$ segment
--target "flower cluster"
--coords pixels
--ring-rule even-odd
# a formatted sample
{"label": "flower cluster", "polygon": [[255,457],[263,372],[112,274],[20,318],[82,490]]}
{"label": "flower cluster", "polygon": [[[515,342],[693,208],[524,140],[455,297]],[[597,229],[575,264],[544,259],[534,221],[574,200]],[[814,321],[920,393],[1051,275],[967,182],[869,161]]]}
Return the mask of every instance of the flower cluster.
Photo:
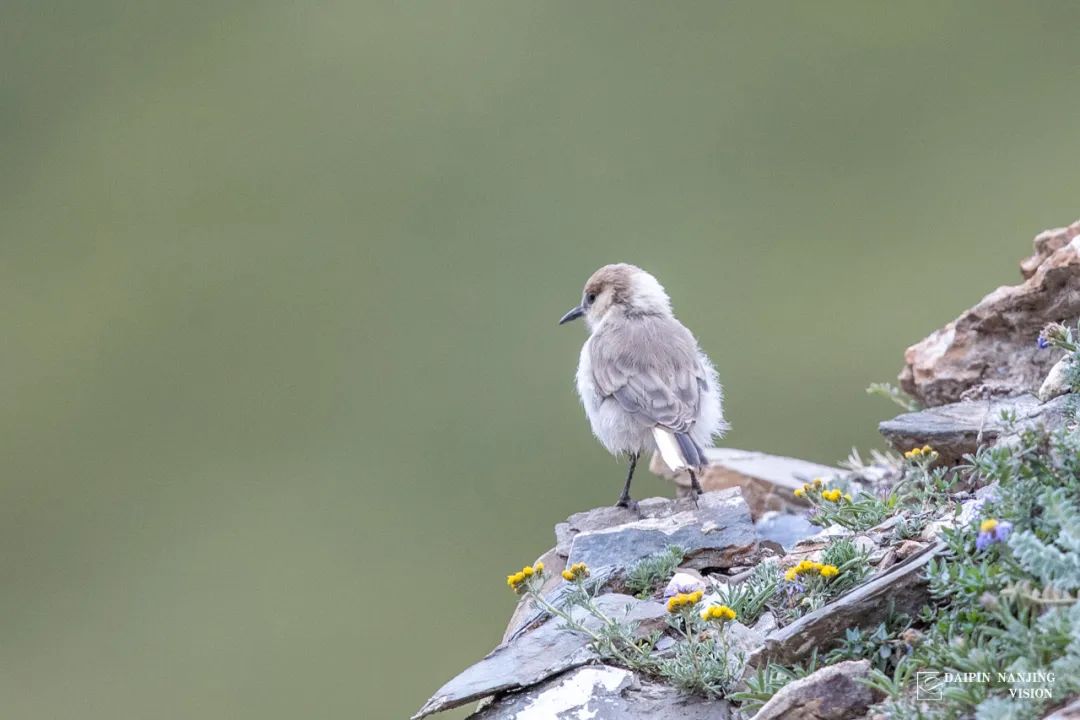
{"label": "flower cluster", "polygon": [[932,459],[937,454],[930,445],[925,445],[920,448],[914,448],[905,452],[904,457],[909,460]]}
{"label": "flower cluster", "polygon": [[799,576],[817,574],[826,579],[831,578],[839,574],[838,568],[833,565],[828,565],[808,560],[803,560],[796,565],[788,569],[785,573],[785,579],[789,582],[795,582]]}
{"label": "flower cluster", "polygon": [[674,596],[669,599],[666,606],[668,613],[678,613],[682,608],[690,607],[697,604],[703,597],[703,591],[698,590],[691,593],[681,593]]}
{"label": "flower cluster", "polygon": [[823,499],[837,504],[842,499],[851,501],[853,497],[849,494],[845,494],[839,489],[833,488],[835,489],[823,491],[821,495]]}
{"label": "flower cluster", "polygon": [[1050,323],[1043,328],[1038,337],[1037,342],[1037,346],[1041,349],[1045,349],[1053,345],[1060,346],[1071,342],[1071,332],[1063,325],[1059,323]]}
{"label": "flower cluster", "polygon": [[572,582],[589,577],[590,571],[584,562],[579,562],[573,564],[561,573],[563,578],[567,581]]}
{"label": "flower cluster", "polygon": [[526,582],[527,580],[535,575],[539,576],[543,571],[545,565],[541,562],[537,562],[534,566],[524,566],[520,571],[507,576],[507,585],[511,590],[518,592]]}
{"label": "flower cluster", "polygon": [[793,491],[794,496],[800,498],[804,497],[809,493],[815,490],[820,490],[824,485],[824,480],[821,478],[815,478],[811,483],[807,483]]}
{"label": "flower cluster", "polygon": [[979,528],[979,532],[976,541],[976,548],[980,551],[984,550],[992,544],[1003,542],[1007,540],[1013,528],[1012,523],[991,518],[982,521]]}
{"label": "flower cluster", "polygon": [[701,619],[707,621],[716,621],[723,623],[736,619],[736,612],[731,608],[725,605],[711,605],[701,612]]}

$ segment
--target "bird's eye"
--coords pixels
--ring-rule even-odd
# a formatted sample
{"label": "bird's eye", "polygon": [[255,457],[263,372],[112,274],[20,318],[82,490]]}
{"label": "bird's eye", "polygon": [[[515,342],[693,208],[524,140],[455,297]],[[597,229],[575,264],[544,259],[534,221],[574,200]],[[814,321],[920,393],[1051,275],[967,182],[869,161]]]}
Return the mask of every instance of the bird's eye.
{"label": "bird's eye", "polygon": [[596,299],[596,293],[588,293],[585,298],[586,304],[590,305],[594,303]]}

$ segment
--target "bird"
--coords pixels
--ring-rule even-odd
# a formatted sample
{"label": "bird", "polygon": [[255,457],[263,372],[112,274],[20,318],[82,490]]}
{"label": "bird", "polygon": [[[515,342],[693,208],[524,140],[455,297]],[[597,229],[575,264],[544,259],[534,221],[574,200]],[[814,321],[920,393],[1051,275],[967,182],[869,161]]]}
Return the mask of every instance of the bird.
{"label": "bird", "polygon": [[585,284],[580,303],[561,316],[560,326],[582,317],[590,334],[582,347],[576,374],[576,388],[595,437],[613,456],[629,456],[629,466],[617,507],[634,508],[629,491],[640,454],[655,449],[673,472],[688,471],[694,500],[702,491],[697,475],[706,463],[704,452],[730,428],[723,415],[723,392],[715,368],[690,331],[674,316],[667,292],[654,276],[634,264],[608,264],[595,271]]}

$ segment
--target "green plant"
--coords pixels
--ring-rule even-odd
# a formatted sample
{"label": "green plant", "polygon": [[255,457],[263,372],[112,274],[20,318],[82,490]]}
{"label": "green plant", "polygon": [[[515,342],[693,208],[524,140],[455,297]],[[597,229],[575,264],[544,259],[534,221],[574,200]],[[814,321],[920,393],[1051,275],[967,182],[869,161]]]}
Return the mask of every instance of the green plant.
{"label": "green plant", "polygon": [[763,611],[776,594],[781,585],[781,572],[776,562],[762,562],[755,566],[748,577],[740,583],[720,586],[717,591],[721,602],[735,610],[742,624],[751,625],[757,621]]}
{"label": "green plant", "polygon": [[640,599],[644,599],[657,591],[662,583],[666,582],[684,559],[684,552],[679,546],[670,546],[663,551],[654,554],[638,562],[627,574],[626,583],[627,591]]}
{"label": "green plant", "polygon": [[845,660],[868,659],[873,667],[885,673],[895,670],[897,665],[912,652],[912,645],[902,637],[903,633],[911,627],[911,619],[908,615],[895,613],[891,607],[885,620],[872,629],[848,628],[838,646],[826,654],[826,663],[831,664]]}
{"label": "green plant", "polygon": [[783,687],[793,681],[809,675],[819,668],[817,651],[815,648],[806,664],[796,664],[789,667],[767,662],[744,680],[747,689],[730,694],[731,699],[741,703],[741,707],[747,714],[755,712]]}

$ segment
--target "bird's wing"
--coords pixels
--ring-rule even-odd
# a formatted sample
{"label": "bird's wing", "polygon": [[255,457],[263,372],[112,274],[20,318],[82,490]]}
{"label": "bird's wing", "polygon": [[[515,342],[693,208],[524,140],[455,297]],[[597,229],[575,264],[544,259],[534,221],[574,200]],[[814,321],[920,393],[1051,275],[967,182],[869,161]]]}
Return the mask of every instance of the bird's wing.
{"label": "bird's wing", "polygon": [[698,358],[696,343],[688,330],[675,320],[666,318],[641,318],[612,329],[602,329],[590,342],[591,368],[597,390],[601,396],[614,398],[624,410],[634,415],[647,426],[661,426],[677,433],[688,432],[694,424],[700,405],[701,394],[707,386],[706,374]]}

